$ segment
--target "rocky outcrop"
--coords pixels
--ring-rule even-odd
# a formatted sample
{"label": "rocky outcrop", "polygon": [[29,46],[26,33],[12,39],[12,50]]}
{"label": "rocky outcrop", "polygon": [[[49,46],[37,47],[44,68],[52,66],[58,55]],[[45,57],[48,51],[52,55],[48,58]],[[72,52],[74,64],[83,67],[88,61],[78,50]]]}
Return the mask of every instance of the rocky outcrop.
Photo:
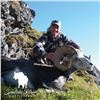
{"label": "rocky outcrop", "polygon": [[[0,19],[1,23],[1,56],[5,56],[11,58],[18,59],[16,58],[24,57],[24,59],[27,55],[26,53],[25,55],[25,50],[23,50],[22,46],[24,45],[22,44],[26,45],[25,43],[27,42],[28,38],[28,36],[26,36],[24,30],[25,30],[26,27],[31,26],[33,19],[35,16],[35,11],[29,8],[27,4],[25,2],[21,1],[13,0],[15,1],[2,1],[1,4],[1,21]],[[23,36],[21,35],[25,36],[25,42],[23,43],[20,43],[24,41],[20,41],[19,42],[19,37],[20,39],[21,40],[21,38],[20,37]]]}

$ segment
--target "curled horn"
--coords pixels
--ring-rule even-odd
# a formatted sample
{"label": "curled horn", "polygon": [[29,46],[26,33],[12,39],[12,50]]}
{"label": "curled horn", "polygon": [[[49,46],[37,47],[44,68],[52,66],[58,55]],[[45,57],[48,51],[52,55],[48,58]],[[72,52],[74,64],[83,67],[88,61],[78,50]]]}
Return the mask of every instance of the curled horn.
{"label": "curled horn", "polygon": [[[58,47],[55,52],[55,56],[52,60],[55,66],[56,67],[61,70],[64,71],[71,67],[72,61],[72,59],[71,58],[75,55],[77,55],[77,51],[76,50],[73,46],[67,45],[59,47]],[[67,59],[64,63],[60,64],[61,59],[65,56],[63,55],[66,55]]]}

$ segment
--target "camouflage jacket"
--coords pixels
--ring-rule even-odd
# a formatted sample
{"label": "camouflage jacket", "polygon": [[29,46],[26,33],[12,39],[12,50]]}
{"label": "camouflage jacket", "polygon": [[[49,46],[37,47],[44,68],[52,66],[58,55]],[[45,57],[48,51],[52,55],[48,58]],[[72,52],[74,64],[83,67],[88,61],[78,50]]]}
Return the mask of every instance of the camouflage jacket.
{"label": "camouflage jacket", "polygon": [[50,52],[54,52],[55,51],[57,47],[61,46],[66,43],[69,45],[71,45],[75,47],[75,48],[79,48],[79,46],[71,40],[69,40],[66,38],[67,37],[62,34],[60,34],[57,38],[53,38],[51,37],[51,33],[47,32],[48,33],[43,34],[37,41],[33,47],[34,52],[37,53],[40,58],[44,56],[46,54]]}

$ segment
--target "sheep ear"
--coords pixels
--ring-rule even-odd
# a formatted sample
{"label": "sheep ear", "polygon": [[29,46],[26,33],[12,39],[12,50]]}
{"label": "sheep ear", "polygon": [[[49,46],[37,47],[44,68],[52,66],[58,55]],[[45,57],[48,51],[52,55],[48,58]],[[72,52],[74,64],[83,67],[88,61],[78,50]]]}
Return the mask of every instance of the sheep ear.
{"label": "sheep ear", "polygon": [[89,60],[91,60],[91,55],[89,55]]}

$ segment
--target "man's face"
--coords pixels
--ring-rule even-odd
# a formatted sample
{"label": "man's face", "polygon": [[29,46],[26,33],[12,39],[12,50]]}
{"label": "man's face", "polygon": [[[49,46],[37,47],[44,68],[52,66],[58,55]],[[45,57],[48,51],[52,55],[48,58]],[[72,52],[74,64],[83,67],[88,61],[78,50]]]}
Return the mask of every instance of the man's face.
{"label": "man's face", "polygon": [[59,26],[55,24],[53,25],[52,25],[50,29],[52,37],[56,38],[59,34]]}

